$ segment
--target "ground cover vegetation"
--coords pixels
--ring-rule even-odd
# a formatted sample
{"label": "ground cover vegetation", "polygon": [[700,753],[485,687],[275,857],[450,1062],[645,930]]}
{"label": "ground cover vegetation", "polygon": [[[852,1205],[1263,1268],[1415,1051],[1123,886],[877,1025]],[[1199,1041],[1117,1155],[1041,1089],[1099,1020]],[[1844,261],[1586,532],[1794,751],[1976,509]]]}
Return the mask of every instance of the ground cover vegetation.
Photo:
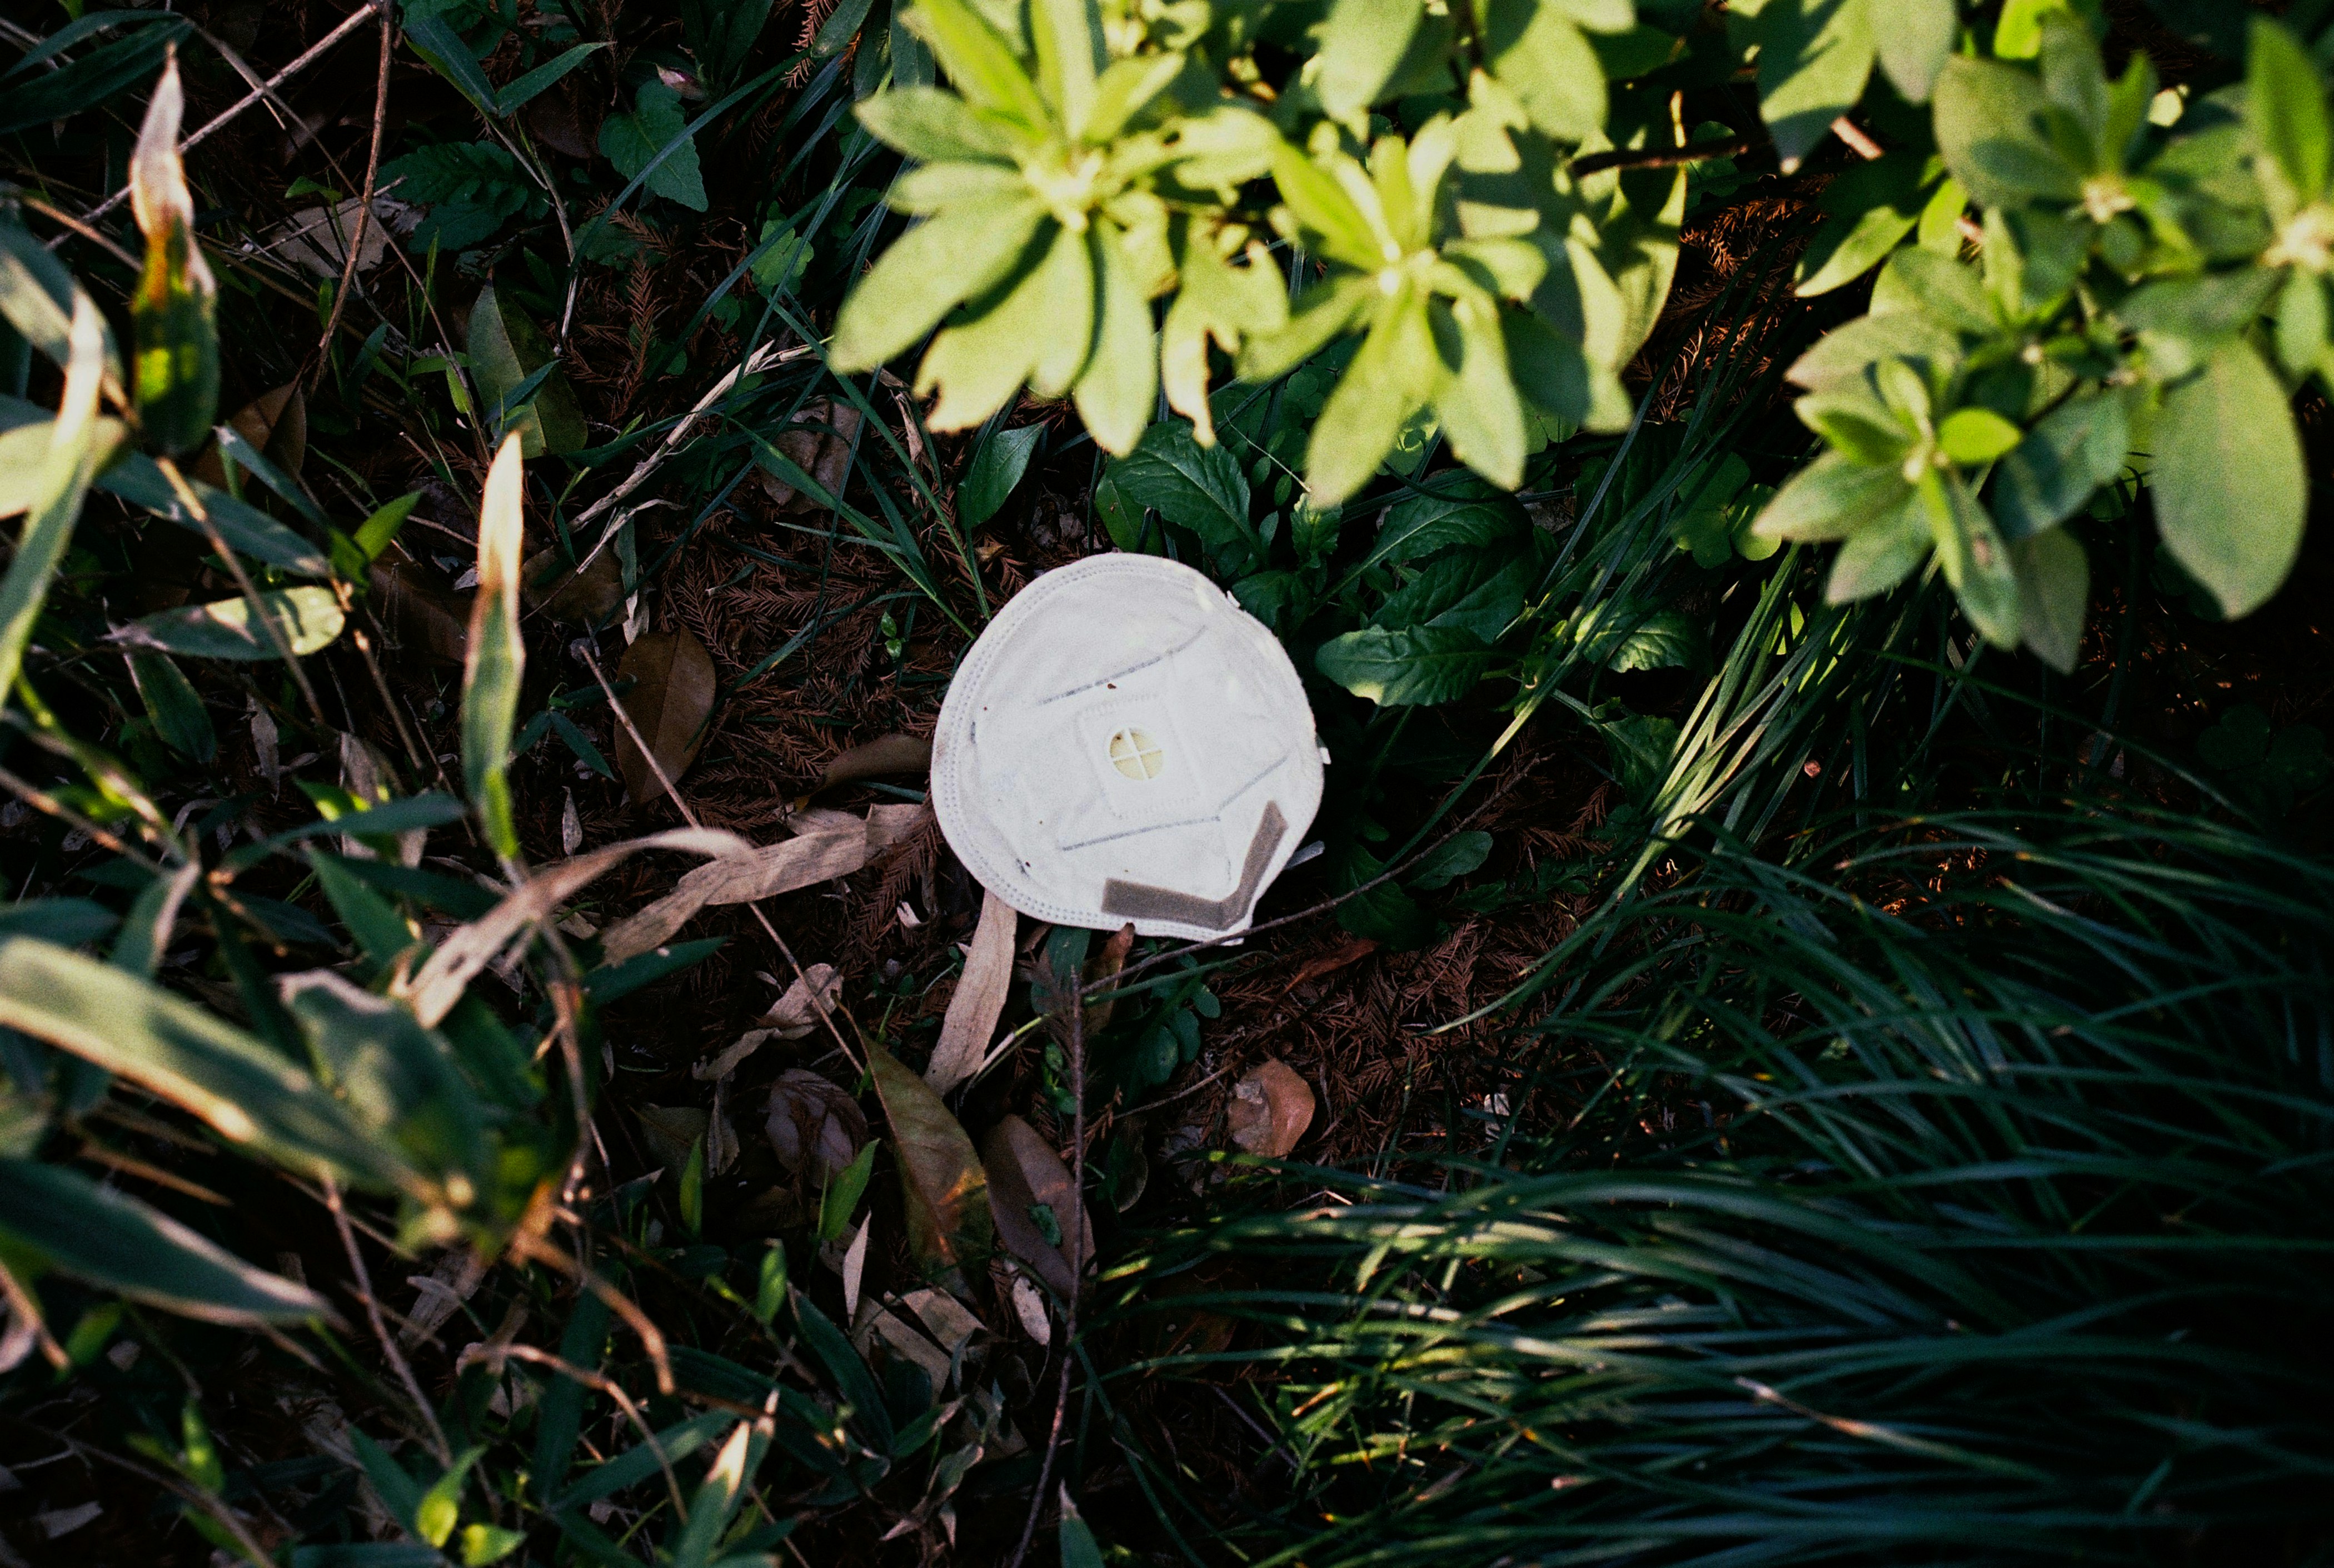
{"label": "ground cover vegetation", "polygon": [[[542,0],[192,1],[177,8],[20,7],[0,21],[0,515],[17,518],[0,609],[0,1563],[477,1564],[2322,1562],[2334,1548],[2326,1275],[2334,1118],[2322,611],[2334,173],[2327,8],[2000,0],[687,0],[672,9]],[[1320,820],[1244,942],[1195,947],[1016,922],[949,855],[921,787],[940,693],[984,620],[1037,572],[1104,549],[1164,553],[1208,572],[1289,648],[1334,764]]]}

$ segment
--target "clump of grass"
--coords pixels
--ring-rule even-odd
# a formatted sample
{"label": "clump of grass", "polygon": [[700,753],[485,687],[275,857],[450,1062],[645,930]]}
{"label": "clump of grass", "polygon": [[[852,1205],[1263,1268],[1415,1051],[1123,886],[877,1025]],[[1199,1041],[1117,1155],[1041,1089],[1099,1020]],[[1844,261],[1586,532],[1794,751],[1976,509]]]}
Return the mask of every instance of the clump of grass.
{"label": "clump of grass", "polygon": [[1261,1377],[1244,1406],[1297,1473],[1285,1504],[1239,1518],[1191,1496],[1123,1429],[1165,1508],[1192,1510],[1259,1562],[1307,1563],[2315,1561],[2334,1539],[2328,1257],[2334,1246],[2334,878],[2243,831],[2071,801],[1808,832],[1782,865],[1720,835],[1674,890],[1608,910],[1591,968],[1537,1028],[1561,1064],[1445,1185],[1342,1183],[1352,1202],[1230,1219],[1162,1242],[1144,1265],[1153,1273],[1229,1254],[1286,1284],[1170,1298],[1246,1323],[1231,1349],[1168,1362],[1183,1378]]}

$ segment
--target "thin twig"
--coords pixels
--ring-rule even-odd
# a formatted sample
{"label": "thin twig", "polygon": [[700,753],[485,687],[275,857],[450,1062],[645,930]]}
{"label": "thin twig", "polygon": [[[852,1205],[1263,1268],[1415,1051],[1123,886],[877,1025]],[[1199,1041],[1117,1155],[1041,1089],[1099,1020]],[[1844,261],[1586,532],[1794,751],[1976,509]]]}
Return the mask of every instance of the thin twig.
{"label": "thin twig", "polygon": [[[579,640],[576,649],[595,678],[617,720],[634,745],[671,802],[690,827],[702,830],[703,824],[659,762],[616,696],[588,640]],[[747,907],[804,986],[810,1005],[834,1038],[847,1061],[863,1072],[865,1064],[863,1055],[854,1051],[835,1022],[817,986],[811,981],[803,965],[765,913],[758,899],[747,900]]]}
{"label": "thin twig", "polygon": [[394,12],[386,5],[380,6],[381,32],[377,83],[367,167],[361,198],[331,313],[318,343],[317,380],[311,385],[320,384],[323,368],[329,361],[330,345],[343,313],[349,292],[353,285],[372,212],[382,146],[396,27]]}
{"label": "thin twig", "polygon": [[123,857],[149,871],[159,872],[161,864],[132,848],[116,835],[5,768],[0,766],[0,786],[38,810],[65,822],[110,851]]}
{"label": "thin twig", "polygon": [[67,227],[84,239],[101,247],[134,274],[142,268],[140,260],[93,226],[23,191],[14,192],[14,199],[24,206]]}
{"label": "thin twig", "polygon": [[1055,1407],[1045,1453],[1020,1540],[1008,1568],[1019,1568],[1030,1550],[1064,1432],[1071,1379],[1076,1358],[1075,1352],[1085,1252],[1092,1243],[1085,1233],[1085,1093],[1084,1064],[1084,1007],[1081,987],[1064,987],[1057,976],[1050,986],[1067,1034],[1070,1091],[1073,1101],[1072,1201],[1075,1207],[1073,1215],[1082,1239],[1065,1309],[1062,1361]]}
{"label": "thin twig", "polygon": [[[259,101],[273,95],[274,90],[304,69],[362,24],[375,10],[388,11],[388,0],[369,0],[311,48],[180,142],[178,150],[182,156]],[[95,222],[129,197],[130,188],[126,185],[84,216],[85,221]]]}
{"label": "thin twig", "polygon": [[660,1394],[673,1395],[677,1386],[670,1369],[667,1343],[660,1329],[635,1303],[577,1259],[569,1256],[539,1238],[522,1233],[513,1238],[512,1254],[522,1260],[538,1261],[574,1276],[622,1318],[640,1340],[655,1370]]}
{"label": "thin twig", "polygon": [[321,1178],[327,1207],[332,1213],[371,1328],[391,1366],[426,1424],[435,1453],[441,1466],[451,1467],[453,1456],[448,1440],[410,1367],[386,1326],[335,1178],[327,1173]]}
{"label": "thin twig", "polygon": [[1576,177],[1617,168],[1632,169],[1669,168],[1739,156],[1755,149],[1760,144],[1758,139],[1740,137],[1725,140],[1695,143],[1681,148],[1622,150],[1592,154],[1572,160],[1567,168]]}

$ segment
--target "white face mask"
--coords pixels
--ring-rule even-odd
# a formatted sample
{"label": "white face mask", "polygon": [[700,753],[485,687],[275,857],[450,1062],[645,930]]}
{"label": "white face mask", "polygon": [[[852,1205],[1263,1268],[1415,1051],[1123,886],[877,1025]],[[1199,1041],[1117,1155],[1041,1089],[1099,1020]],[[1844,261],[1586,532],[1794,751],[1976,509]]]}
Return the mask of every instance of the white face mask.
{"label": "white face mask", "polygon": [[969,651],[945,699],[933,745],[932,799],[948,843],[979,881],[1021,912],[1049,922],[1114,930],[1131,921],[1142,936],[1204,939],[1247,928],[1258,897],[1287,864],[1321,803],[1323,759],[1300,679],[1277,640],[1198,572],[1162,558],[1115,553],[1048,572],[1007,604]]}

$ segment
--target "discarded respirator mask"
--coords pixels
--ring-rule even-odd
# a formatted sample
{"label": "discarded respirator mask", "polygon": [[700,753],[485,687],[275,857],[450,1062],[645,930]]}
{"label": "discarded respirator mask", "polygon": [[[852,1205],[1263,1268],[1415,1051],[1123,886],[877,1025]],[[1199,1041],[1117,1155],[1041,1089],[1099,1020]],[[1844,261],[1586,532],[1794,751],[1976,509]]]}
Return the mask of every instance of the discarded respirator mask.
{"label": "discarded respirator mask", "polygon": [[1246,929],[1260,894],[1289,862],[1322,800],[1324,758],[1297,672],[1272,634],[1195,570],[1158,557],[1114,553],[1046,572],[1005,606],[967,654],[942,707],[933,746],[931,784],[940,825],[953,851],[981,883],[1018,910],[1046,921],[1114,931],[1131,921],[1140,935],[1203,940]]}

